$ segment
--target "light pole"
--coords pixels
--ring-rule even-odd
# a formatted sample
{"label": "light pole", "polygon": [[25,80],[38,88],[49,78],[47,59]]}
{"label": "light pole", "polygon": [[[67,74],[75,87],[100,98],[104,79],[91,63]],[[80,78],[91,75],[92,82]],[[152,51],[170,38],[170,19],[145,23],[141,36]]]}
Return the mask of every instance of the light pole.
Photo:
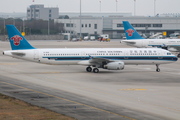
{"label": "light pole", "polygon": [[15,27],[15,19],[13,17],[13,23]]}
{"label": "light pole", "polygon": [[101,11],[101,5],[102,1],[98,1],[100,2],[100,13]]}
{"label": "light pole", "polygon": [[71,18],[70,20],[70,41],[71,39]]}
{"label": "light pole", "polygon": [[156,0],[154,0],[154,17],[156,14]]}
{"label": "light pole", "polygon": [[118,3],[118,0],[116,0],[116,13],[118,10],[118,5],[117,7]]}
{"label": "light pole", "polygon": [[49,34],[49,17],[48,19],[48,36]]}
{"label": "light pole", "polygon": [[136,0],[134,0],[134,17],[136,14]]}
{"label": "light pole", "polygon": [[25,22],[23,18],[23,32],[25,32],[24,29]]}
{"label": "light pole", "polygon": [[5,17],[4,20],[4,40],[6,40],[5,35]]}
{"label": "light pole", "polygon": [[81,26],[82,28],[81,21],[81,0],[80,1],[80,41],[81,39]]}

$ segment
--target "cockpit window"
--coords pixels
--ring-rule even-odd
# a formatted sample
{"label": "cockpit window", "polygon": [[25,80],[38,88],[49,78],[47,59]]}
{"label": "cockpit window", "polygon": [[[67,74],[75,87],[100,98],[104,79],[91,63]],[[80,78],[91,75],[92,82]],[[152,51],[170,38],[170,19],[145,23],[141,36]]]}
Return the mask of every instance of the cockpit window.
{"label": "cockpit window", "polygon": [[171,53],[167,53],[167,55],[171,55]]}

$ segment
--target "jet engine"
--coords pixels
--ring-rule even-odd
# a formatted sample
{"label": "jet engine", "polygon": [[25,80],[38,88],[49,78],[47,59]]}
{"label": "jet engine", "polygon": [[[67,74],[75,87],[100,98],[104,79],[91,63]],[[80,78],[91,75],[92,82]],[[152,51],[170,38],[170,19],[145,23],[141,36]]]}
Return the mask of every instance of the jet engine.
{"label": "jet engine", "polygon": [[104,65],[104,69],[113,70],[120,70],[124,69],[124,62],[111,62],[106,65]]}

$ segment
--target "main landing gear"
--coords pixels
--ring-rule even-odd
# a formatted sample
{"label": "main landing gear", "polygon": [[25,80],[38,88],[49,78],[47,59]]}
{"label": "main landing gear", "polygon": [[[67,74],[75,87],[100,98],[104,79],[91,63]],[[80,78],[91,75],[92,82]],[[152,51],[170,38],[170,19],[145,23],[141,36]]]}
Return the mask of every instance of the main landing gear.
{"label": "main landing gear", "polygon": [[[87,73],[88,72],[91,72],[92,70],[92,68],[90,66],[86,68]],[[98,68],[94,68],[93,71],[94,73],[98,73],[99,71],[99,69]]]}
{"label": "main landing gear", "polygon": [[99,69],[98,68],[94,68],[93,71],[94,73],[98,73],[99,71]]}
{"label": "main landing gear", "polygon": [[87,72],[91,72],[92,70],[92,68],[90,66],[86,68],[86,70]]}
{"label": "main landing gear", "polygon": [[158,64],[156,64],[156,72],[160,72],[160,69]]}

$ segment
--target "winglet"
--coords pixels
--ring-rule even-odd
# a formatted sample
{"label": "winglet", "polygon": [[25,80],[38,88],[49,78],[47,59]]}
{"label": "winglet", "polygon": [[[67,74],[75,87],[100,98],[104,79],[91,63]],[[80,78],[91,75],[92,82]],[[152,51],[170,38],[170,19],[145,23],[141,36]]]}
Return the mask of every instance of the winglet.
{"label": "winglet", "polygon": [[35,48],[31,46],[28,42],[17,29],[14,25],[6,25],[8,33],[9,39],[11,46],[12,50],[16,50],[31,49],[35,49]]}
{"label": "winglet", "polygon": [[132,26],[128,21],[123,21],[124,30],[126,35],[127,40],[136,39],[145,39],[141,37],[138,33]]}

